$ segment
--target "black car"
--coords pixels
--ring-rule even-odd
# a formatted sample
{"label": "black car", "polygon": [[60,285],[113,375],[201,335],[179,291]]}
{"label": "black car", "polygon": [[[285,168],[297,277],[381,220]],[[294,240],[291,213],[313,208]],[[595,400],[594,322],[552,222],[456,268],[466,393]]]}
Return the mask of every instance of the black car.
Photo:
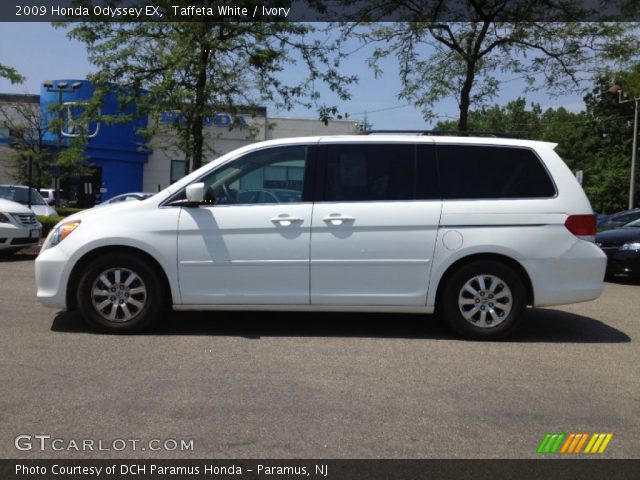
{"label": "black car", "polygon": [[596,244],[604,251],[608,258],[607,265],[607,275],[624,274],[640,278],[640,218],[625,225],[621,228],[601,232],[596,235]]}
{"label": "black car", "polygon": [[604,216],[598,216],[597,221],[597,225],[598,231],[602,231],[620,228],[640,218],[640,208],[627,210]]}

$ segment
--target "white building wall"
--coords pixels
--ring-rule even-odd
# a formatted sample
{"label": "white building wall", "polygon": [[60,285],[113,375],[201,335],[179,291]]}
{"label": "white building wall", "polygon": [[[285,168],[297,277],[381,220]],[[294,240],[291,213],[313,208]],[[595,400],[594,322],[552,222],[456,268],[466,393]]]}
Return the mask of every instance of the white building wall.
{"label": "white building wall", "polygon": [[322,121],[315,119],[273,118],[269,120],[269,128],[266,139],[276,139],[293,137],[312,136],[335,135],[350,135],[359,133],[359,123],[352,120],[330,120],[326,126]]}

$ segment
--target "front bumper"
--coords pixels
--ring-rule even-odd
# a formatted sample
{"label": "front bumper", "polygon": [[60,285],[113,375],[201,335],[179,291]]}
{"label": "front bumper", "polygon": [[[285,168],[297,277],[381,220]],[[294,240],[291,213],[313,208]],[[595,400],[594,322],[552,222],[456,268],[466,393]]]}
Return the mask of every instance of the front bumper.
{"label": "front bumper", "polygon": [[[32,245],[37,244],[40,239],[41,225],[37,224],[28,227],[22,226],[18,227],[12,224],[2,224],[2,228],[0,228],[0,251],[5,250],[13,250],[28,247]],[[35,237],[32,236],[32,231],[37,232]]]}
{"label": "front bumper", "polygon": [[604,251],[607,255],[607,274],[611,275],[616,274],[624,274],[636,277],[640,277],[640,251],[628,250],[614,250],[612,251]]}
{"label": "front bumper", "polygon": [[71,268],[71,263],[68,257],[62,249],[53,247],[40,253],[35,262],[35,273],[37,289],[37,298],[44,306],[62,309],[66,309],[66,291]]}

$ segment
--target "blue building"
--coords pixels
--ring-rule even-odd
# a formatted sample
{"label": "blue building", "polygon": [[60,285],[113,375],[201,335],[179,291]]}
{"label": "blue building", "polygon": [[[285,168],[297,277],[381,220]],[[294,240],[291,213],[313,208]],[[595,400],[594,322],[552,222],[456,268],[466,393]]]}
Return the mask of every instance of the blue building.
{"label": "blue building", "polygon": [[[89,140],[84,152],[88,158],[85,171],[78,175],[70,174],[61,184],[62,189],[70,200],[88,204],[98,200],[103,201],[122,193],[137,191],[142,191],[144,166],[151,152],[144,146],[144,139],[136,132],[147,126],[147,118],[144,116],[130,121],[94,124],[88,125]],[[45,141],[53,146],[60,145],[63,149],[80,128],[77,119],[83,108],[82,103],[91,99],[94,92],[93,84],[85,80],[65,79],[43,82],[40,92],[40,106],[42,122],[47,126],[62,112],[63,125],[60,133],[49,131],[45,134]],[[101,106],[102,115],[114,116],[135,114],[135,106],[121,110],[115,93],[108,93]]]}

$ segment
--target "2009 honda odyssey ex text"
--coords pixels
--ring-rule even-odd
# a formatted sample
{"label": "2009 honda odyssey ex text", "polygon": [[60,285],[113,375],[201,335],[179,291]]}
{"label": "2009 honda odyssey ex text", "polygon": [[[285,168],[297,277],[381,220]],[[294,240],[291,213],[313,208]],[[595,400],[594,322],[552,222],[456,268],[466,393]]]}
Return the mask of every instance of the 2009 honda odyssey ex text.
{"label": "2009 honda odyssey ex text", "polygon": [[373,135],[281,139],[252,144],[227,154],[196,171],[147,200],[80,212],[62,221],[49,234],[36,261],[37,297],[47,306],[79,310],[86,321],[99,330],[111,332],[137,332],[148,326],[168,307],[178,310],[296,310],[440,313],[454,329],[467,338],[499,338],[511,333],[523,316],[526,305],[545,306],[593,300],[601,294],[607,257],[593,242],[596,224],[590,203],[571,172],[549,143],[508,139],[393,135]]}

